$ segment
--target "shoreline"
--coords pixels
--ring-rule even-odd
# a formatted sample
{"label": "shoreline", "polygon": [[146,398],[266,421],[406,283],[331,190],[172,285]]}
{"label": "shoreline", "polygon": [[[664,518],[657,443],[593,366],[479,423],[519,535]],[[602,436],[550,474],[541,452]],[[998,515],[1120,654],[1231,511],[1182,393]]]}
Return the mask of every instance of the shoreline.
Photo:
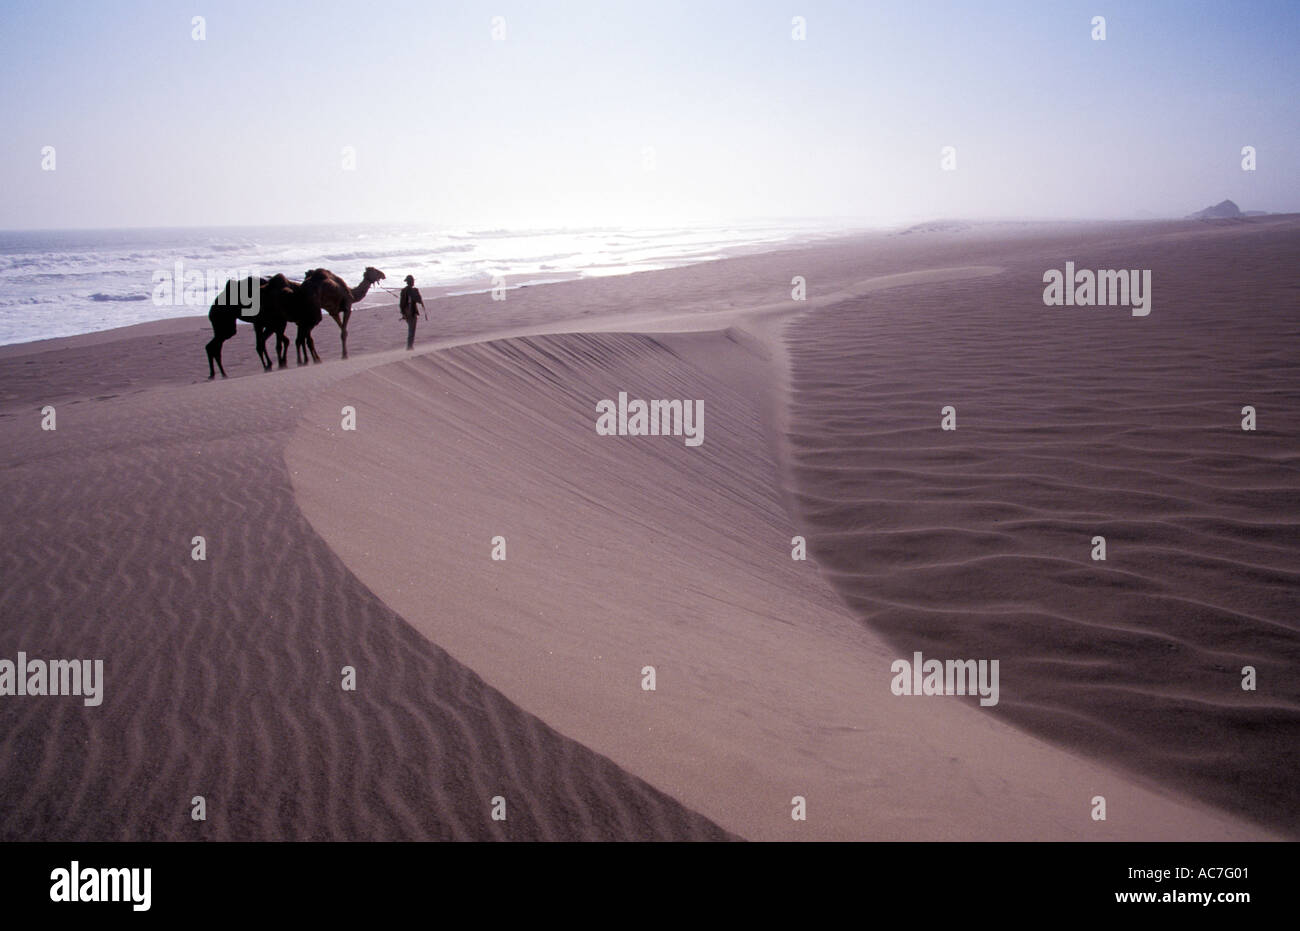
{"label": "shoreline", "polygon": [[[91,299],[102,303],[85,306],[85,295],[68,293],[57,296],[45,290],[28,307],[26,314],[46,313],[54,323],[72,307],[85,325],[93,323],[91,329],[63,336],[76,337],[173,320],[205,317],[213,298],[226,279],[260,273],[267,277],[278,269],[294,280],[300,279],[302,263],[332,265],[348,277],[366,261],[378,262],[393,273],[388,286],[377,284],[369,295],[371,308],[396,299],[401,275],[414,270],[427,300],[488,294],[498,285],[498,273],[508,292],[549,284],[580,282],[594,278],[617,277],[654,270],[665,270],[772,251],[815,245],[824,241],[860,235],[865,231],[851,228],[829,229],[786,229],[778,238],[762,237],[752,240],[723,240],[715,243],[677,242],[680,250],[661,254],[663,243],[658,241],[648,249],[656,254],[619,261],[613,255],[593,254],[584,251],[602,245],[584,240],[600,231],[576,231],[578,238],[566,245],[575,252],[555,255],[554,260],[588,254],[592,264],[578,267],[543,265],[527,270],[528,260],[501,259],[497,271],[464,272],[461,276],[439,272],[447,252],[458,253],[477,240],[467,236],[463,245],[431,244],[426,255],[410,248],[410,242],[397,245],[394,254],[384,257],[382,250],[368,258],[337,254],[338,243],[319,243],[325,255],[289,263],[294,270],[285,271],[284,259],[248,262],[249,254],[242,256],[243,263],[229,268],[212,268],[212,261],[230,253],[222,251],[206,260],[178,256],[163,269],[164,279],[149,286],[141,285],[142,293],[116,291],[116,295],[95,294]],[[137,322],[103,326],[107,312],[100,307],[147,307],[159,285],[166,285],[168,297],[163,306],[154,305],[153,310],[161,315],[153,319],[139,319],[140,313],[122,315]],[[210,291],[201,306],[180,301],[171,284],[185,274],[184,267],[188,261],[191,271],[202,274]],[[0,315],[6,328],[14,327],[15,340],[3,342],[0,347],[45,342],[51,337],[31,337],[21,325],[23,320],[13,315],[17,307],[8,304]],[[87,236],[97,231],[107,241],[130,230],[85,231]],[[536,248],[522,233],[516,235],[518,248]],[[159,249],[203,250],[202,246],[191,244],[185,247],[160,245]],[[626,242],[606,242],[602,244],[615,251],[629,246]],[[502,239],[495,233],[476,241],[491,244]],[[310,236],[314,228],[309,226],[301,229],[303,236]],[[386,290],[390,292],[385,299],[372,300]],[[159,233],[181,233],[185,231],[162,229]],[[65,306],[51,312],[60,298]],[[567,244],[555,243],[550,248],[561,249]],[[603,264],[595,261],[598,256],[609,260]],[[627,239],[626,234],[612,234],[618,239]],[[759,230],[749,230],[750,235],[761,235]],[[101,260],[112,263],[111,254]],[[275,245],[265,247],[274,253]],[[435,267],[431,276],[429,262]],[[10,284],[15,290],[23,285]],[[545,235],[556,236],[556,230]]]}
{"label": "shoreline", "polygon": [[[732,248],[728,254],[678,264],[659,269],[632,271],[618,274],[567,277],[507,286],[509,294],[528,289],[580,284],[639,275],[654,274],[771,254],[812,250],[865,241],[884,241],[904,237],[943,241],[965,236],[981,238],[1028,238],[1073,232],[1084,236],[1098,231],[1128,233],[1157,230],[1169,236],[1200,232],[1211,235],[1223,231],[1252,231],[1295,220],[1300,214],[1269,214],[1236,220],[1222,219],[1036,220],[992,219],[994,220],[918,223],[908,226],[821,233],[814,239],[799,239],[800,233],[783,242],[746,244]],[[208,328],[206,306],[193,314],[169,317],[67,335],[0,344],[0,359],[76,345],[98,345],[105,341],[154,336],[168,336],[187,331],[195,325]],[[436,301],[476,299],[491,292],[490,286],[467,291],[461,286],[422,286],[422,291],[433,293]],[[375,301],[373,291],[353,314],[377,310],[396,304],[395,292]]]}

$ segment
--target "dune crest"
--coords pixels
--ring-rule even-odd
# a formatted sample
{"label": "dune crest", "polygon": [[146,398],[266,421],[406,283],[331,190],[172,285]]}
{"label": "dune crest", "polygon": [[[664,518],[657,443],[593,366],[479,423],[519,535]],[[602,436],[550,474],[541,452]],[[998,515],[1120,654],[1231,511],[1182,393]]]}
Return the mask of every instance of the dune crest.
{"label": "dune crest", "polygon": [[[729,830],[751,839],[1247,839],[1265,833],[1190,803],[1174,800],[1106,768],[1046,745],[952,699],[899,699],[889,692],[892,649],[851,617],[811,563],[791,559],[792,536],[766,396],[780,380],[764,335],[736,328],[688,334],[589,333],[520,338],[463,346],[370,370],[333,386],[310,406],[285,451],[300,508],[362,581],[411,624],[524,708]],[[694,449],[671,437],[603,437],[594,428],[597,401],[622,388],[635,397],[703,398],[709,421],[708,441]],[[1104,793],[1111,807],[1107,823],[1088,820],[1088,799]],[[337,412],[344,403],[358,410],[357,433],[341,432]],[[808,821],[790,818],[795,796],[807,800]],[[505,538],[506,560],[492,560],[493,540]],[[644,670],[654,666],[656,690],[643,691]]]}

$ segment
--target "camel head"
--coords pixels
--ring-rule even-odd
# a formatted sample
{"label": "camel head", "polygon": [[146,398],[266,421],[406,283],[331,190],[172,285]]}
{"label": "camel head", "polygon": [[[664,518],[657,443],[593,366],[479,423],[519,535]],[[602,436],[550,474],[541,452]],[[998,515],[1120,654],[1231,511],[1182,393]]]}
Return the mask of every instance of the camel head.
{"label": "camel head", "polygon": [[382,280],[386,279],[385,273],[373,267],[367,266],[363,275],[363,280],[369,283],[373,283]]}

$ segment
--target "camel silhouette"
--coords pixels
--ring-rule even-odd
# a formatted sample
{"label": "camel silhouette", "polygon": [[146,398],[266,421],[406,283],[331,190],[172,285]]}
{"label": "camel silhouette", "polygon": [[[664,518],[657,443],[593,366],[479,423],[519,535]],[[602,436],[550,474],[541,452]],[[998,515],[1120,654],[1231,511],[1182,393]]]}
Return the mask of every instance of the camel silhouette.
{"label": "camel silhouette", "polygon": [[236,334],[238,321],[244,321],[253,325],[258,357],[267,371],[273,366],[265,346],[267,338],[274,332],[277,336],[277,353],[284,362],[280,349],[281,342],[287,342],[283,336],[288,306],[294,296],[284,275],[277,275],[270,279],[249,277],[239,280],[230,280],[211,306],[208,317],[213,329],[213,339],[206,344],[210,372],[209,379],[215,378],[217,368],[226,377],[222,360],[222,345]]}
{"label": "camel silhouette", "polygon": [[310,285],[313,299],[323,311],[329,314],[339,327],[342,351],[342,358],[347,358],[347,327],[351,312],[352,304],[361,301],[375,282],[385,279],[386,275],[380,270],[373,267],[366,267],[359,285],[351,289],[342,278],[326,269],[315,269],[308,272],[304,279],[304,286]]}
{"label": "camel silhouette", "polygon": [[339,324],[343,358],[347,358],[347,324],[351,314],[351,305],[365,296],[372,284],[387,277],[382,271],[367,266],[361,284],[350,290],[342,279],[325,268],[306,271],[302,282],[294,282],[281,273],[268,278],[230,280],[209,309],[209,319],[215,336],[206,346],[210,371],[209,379],[215,378],[217,369],[226,378],[221,356],[223,343],[236,334],[239,321],[253,324],[258,357],[267,371],[274,367],[265,345],[272,333],[276,338],[276,357],[280,368],[287,364],[288,339],[284,333],[289,323],[296,325],[295,351],[297,364],[322,361],[315,348],[312,332],[327,312]]}
{"label": "camel silhouette", "polygon": [[[295,352],[297,364],[306,364],[309,360],[319,363],[321,359],[315,349],[312,332],[323,318],[319,293],[323,285],[322,270],[307,270],[301,283],[286,280],[284,296],[281,306],[285,322],[296,324]],[[286,364],[288,340],[277,336],[277,352],[281,365]]]}

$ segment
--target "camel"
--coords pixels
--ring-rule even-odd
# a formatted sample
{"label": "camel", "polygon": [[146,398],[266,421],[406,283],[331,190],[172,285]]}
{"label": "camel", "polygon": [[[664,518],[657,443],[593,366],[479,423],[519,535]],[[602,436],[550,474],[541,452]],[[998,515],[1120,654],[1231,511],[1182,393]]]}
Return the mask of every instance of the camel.
{"label": "camel", "polygon": [[[287,350],[289,343],[284,331],[289,323],[295,324],[297,331],[295,342],[297,364],[305,364],[311,359],[319,364],[321,360],[315,349],[311,331],[324,319],[315,292],[316,284],[313,270],[305,273],[303,282],[294,282],[280,273],[269,280],[265,293],[270,295],[269,310],[261,332],[257,334],[259,339],[259,356],[267,358],[266,367],[271,368],[263,344],[272,332],[276,337],[276,352],[279,368],[287,366]],[[310,282],[312,287],[303,287]]]}
{"label": "camel", "polygon": [[[297,363],[304,364],[309,361],[308,353],[315,362],[321,362],[310,333],[322,319],[319,303],[304,285],[311,275],[309,271],[303,282],[291,281],[282,274],[278,274],[271,279],[273,296],[271,314],[260,337],[263,342],[273,332],[276,337],[276,353],[279,367],[286,367],[289,341],[284,334],[288,323],[295,323],[297,330],[295,342]],[[259,355],[265,355],[264,346],[259,346]]]}
{"label": "camel", "polygon": [[383,272],[373,267],[366,267],[360,285],[350,289],[342,278],[325,269],[310,270],[304,280],[305,287],[310,280],[312,297],[323,311],[328,313],[339,327],[343,358],[347,358],[347,326],[351,313],[352,304],[361,301],[374,283],[387,278]]}
{"label": "camel", "polygon": [[238,281],[230,280],[208,311],[214,335],[206,347],[210,371],[209,379],[215,378],[216,369],[220,369],[223,378],[227,377],[222,364],[221,352],[223,343],[235,335],[239,320],[253,324],[258,356],[267,371],[273,366],[264,344],[271,333],[277,334],[277,353],[284,365],[283,356],[280,350],[288,306],[293,301],[294,293],[284,275],[277,275],[270,279],[249,277]]}
{"label": "camel", "polygon": [[[321,360],[315,349],[311,331],[323,320],[320,292],[323,287],[323,269],[307,271],[301,283],[285,281],[293,298],[285,303],[285,323],[293,322],[298,327],[295,342],[296,360],[299,365],[309,362],[308,356],[318,364]],[[288,340],[278,335],[277,342],[277,354],[282,366],[286,364]]]}
{"label": "camel", "polygon": [[[253,323],[258,356],[268,372],[273,366],[265,344],[272,333],[276,336],[276,355],[280,367],[286,366],[288,341],[284,331],[289,322],[297,326],[295,345],[297,363],[320,362],[311,333],[323,318],[323,312],[328,312],[340,327],[343,358],[347,357],[347,328],[352,303],[363,299],[372,284],[387,277],[382,271],[367,266],[361,284],[350,290],[342,279],[326,269],[307,270],[301,283],[289,280],[282,273],[268,278],[232,280],[214,302],[208,315],[215,335],[207,346],[211,380],[218,369],[226,377],[221,358],[222,344],[236,333],[238,321]],[[254,286],[258,297],[253,300]]]}

